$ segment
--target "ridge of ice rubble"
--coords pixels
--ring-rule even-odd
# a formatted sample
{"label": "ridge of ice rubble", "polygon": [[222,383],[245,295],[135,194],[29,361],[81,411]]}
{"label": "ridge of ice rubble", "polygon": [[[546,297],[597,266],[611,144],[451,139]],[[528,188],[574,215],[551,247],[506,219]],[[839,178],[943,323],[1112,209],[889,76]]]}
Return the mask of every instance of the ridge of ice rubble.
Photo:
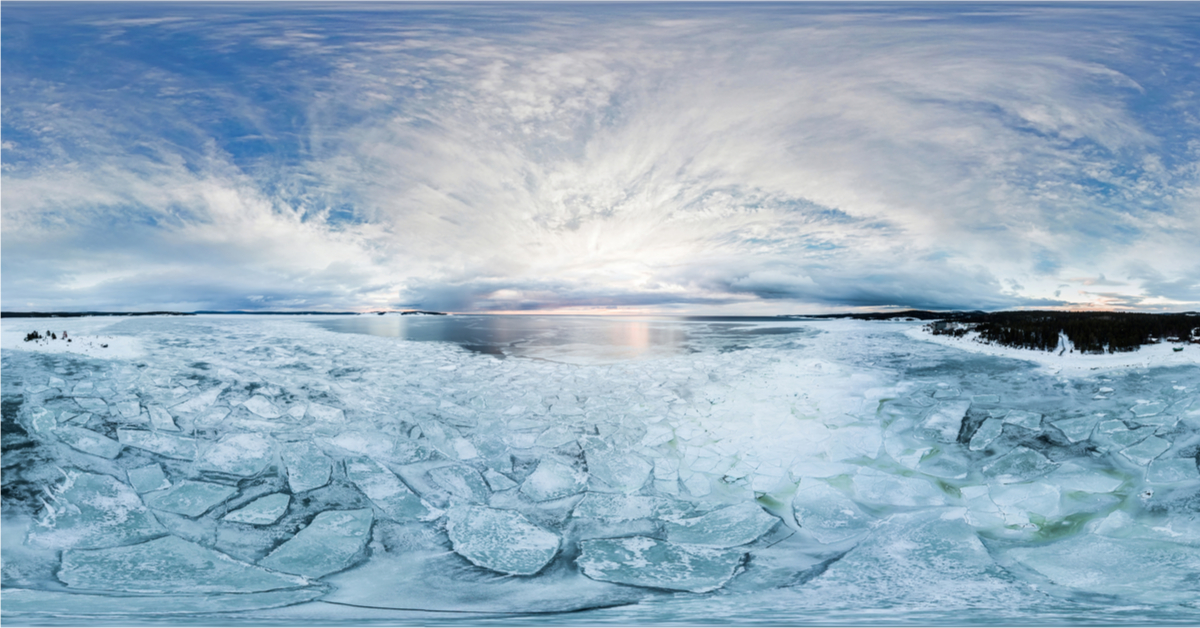
{"label": "ridge of ice rubble", "polygon": [[732,350],[702,344],[692,353],[580,364],[474,354],[450,345],[328,333],[294,320],[199,317],[186,321],[119,320],[108,331],[136,334],[142,351],[134,361],[4,349],[5,461],[4,617],[98,617],[225,612],[253,618],[310,617],[334,606],[385,613],[428,611],[559,612],[643,602],[642,609],[686,599],[786,599],[789,608],[1013,609],[1047,604],[1159,604],[1195,613],[1200,595],[1200,521],[1195,500],[1200,487],[1200,366],[1051,374],[1019,362],[912,339],[904,323],[806,322],[802,343],[784,334],[759,336]]}

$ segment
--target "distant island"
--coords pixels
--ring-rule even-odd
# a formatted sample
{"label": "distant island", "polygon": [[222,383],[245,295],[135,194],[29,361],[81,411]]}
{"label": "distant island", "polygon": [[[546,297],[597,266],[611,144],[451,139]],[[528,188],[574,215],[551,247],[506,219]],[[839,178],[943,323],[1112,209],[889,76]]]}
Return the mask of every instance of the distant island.
{"label": "distant island", "polygon": [[1133,351],[1144,345],[1168,342],[1200,344],[1200,313],[1072,312],[1067,311],[937,312],[910,310],[896,312],[824,316],[820,318],[846,317],[864,320],[913,319],[933,322],[924,327],[929,333],[962,338],[969,333],[979,333],[979,341],[1017,348],[1050,351],[1065,349],[1060,336],[1065,336],[1074,351],[1087,354],[1117,353]]}

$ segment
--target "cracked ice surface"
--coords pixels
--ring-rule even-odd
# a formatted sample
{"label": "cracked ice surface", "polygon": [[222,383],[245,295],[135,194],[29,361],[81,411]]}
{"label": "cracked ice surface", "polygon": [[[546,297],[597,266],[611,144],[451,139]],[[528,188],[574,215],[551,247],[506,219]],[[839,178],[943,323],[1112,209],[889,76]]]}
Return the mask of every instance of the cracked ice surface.
{"label": "cracked ice surface", "polygon": [[[539,345],[536,334],[497,348],[503,359],[447,344],[330,331],[299,318],[201,316],[88,322],[90,332],[128,339],[137,350],[105,359],[4,345],[4,620],[46,623],[212,612],[204,622],[470,622],[470,616],[421,614],[419,610],[520,613],[595,610],[537,618],[554,623],[735,622],[768,616],[779,622],[869,622],[872,609],[903,609],[917,623],[1104,621],[1200,623],[1200,470],[1200,368],[1193,365],[1055,369],[921,340],[912,323],[828,321],[723,322],[550,320],[544,330],[601,325],[649,326],[672,341],[642,355],[581,342]],[[22,321],[4,320],[4,334],[18,333]]]}

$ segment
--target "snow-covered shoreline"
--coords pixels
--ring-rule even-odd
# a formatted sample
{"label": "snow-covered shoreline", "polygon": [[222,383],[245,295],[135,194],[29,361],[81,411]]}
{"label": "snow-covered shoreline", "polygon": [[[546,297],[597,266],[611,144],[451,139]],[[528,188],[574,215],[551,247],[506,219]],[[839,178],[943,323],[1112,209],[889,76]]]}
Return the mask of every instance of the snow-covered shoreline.
{"label": "snow-covered shoreline", "polygon": [[[43,353],[70,353],[105,359],[129,359],[144,354],[140,340],[131,336],[109,335],[101,333],[103,329],[126,319],[125,317],[104,317],[106,318],[52,319],[20,319],[6,320],[0,330],[0,349]],[[25,335],[34,330],[44,333],[49,331],[58,335],[56,339],[45,338],[25,342]],[[69,342],[61,336],[64,329],[69,333]]]}
{"label": "snow-covered shoreline", "polygon": [[[1166,342],[1143,346],[1132,352],[1097,354],[1085,354],[1068,350],[1062,353],[1010,347],[980,341],[978,332],[970,332],[959,338],[947,335],[935,335],[925,330],[923,326],[915,326],[905,332],[907,336],[915,340],[930,342],[970,352],[1029,361],[1056,373],[1071,375],[1089,374],[1102,370],[1200,365],[1200,346]],[[1174,351],[1181,346],[1183,351]]]}

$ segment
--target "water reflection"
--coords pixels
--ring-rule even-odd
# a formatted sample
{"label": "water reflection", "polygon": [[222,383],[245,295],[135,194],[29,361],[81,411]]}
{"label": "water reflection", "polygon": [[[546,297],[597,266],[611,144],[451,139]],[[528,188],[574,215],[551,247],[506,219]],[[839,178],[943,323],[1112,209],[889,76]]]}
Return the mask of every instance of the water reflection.
{"label": "water reflection", "polygon": [[774,318],[682,317],[629,318],[625,317],[482,315],[431,316],[363,315],[313,320],[314,324],[332,331],[401,338],[406,340],[451,342],[473,351],[499,356],[517,356],[575,363],[610,362],[691,352],[715,344],[720,351],[742,348],[754,336],[804,333],[803,325]]}

